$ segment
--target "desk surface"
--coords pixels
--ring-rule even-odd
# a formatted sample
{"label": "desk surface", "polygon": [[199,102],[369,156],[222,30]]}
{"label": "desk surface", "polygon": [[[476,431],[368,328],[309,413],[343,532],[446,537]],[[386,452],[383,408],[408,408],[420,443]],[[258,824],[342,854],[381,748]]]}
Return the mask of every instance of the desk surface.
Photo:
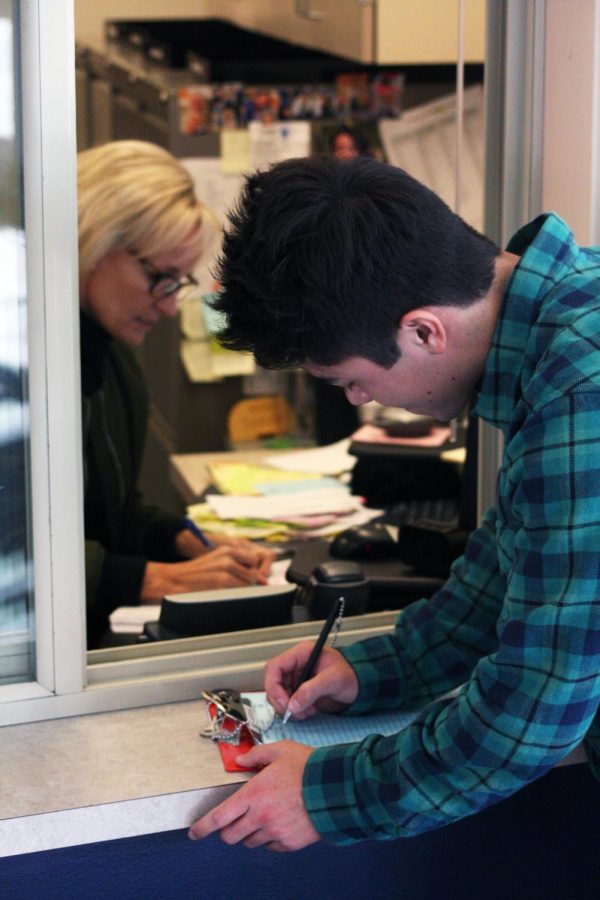
{"label": "desk surface", "polygon": [[1,731],[2,753],[2,777],[0,787],[0,857],[184,828],[235,789],[248,776],[224,772],[217,746],[198,735],[204,721],[205,703],[200,700],[4,727]]}

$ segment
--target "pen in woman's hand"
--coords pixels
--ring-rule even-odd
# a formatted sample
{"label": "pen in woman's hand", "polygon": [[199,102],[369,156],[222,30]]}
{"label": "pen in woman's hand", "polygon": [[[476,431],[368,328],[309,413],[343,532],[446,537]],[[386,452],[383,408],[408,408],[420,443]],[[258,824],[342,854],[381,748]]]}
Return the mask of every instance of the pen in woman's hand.
{"label": "pen in woman's hand", "polygon": [[209,549],[214,549],[215,546],[199,527],[195,524],[193,520],[189,518],[185,518],[184,521],[185,526],[203,545]]}
{"label": "pen in woman's hand", "polygon": [[[336,600],[324,624],[316,642],[295,686],[292,696],[296,693],[302,684],[313,676],[314,669],[322,651],[324,645],[336,621],[341,621],[345,603],[345,598],[342,596]],[[289,700],[283,718],[283,724],[286,724],[292,714],[289,708]]]}

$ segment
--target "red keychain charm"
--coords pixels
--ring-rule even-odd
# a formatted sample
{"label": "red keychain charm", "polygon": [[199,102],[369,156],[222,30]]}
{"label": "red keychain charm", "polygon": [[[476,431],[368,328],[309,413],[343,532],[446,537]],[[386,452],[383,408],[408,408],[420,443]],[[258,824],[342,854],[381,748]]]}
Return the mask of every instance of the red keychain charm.
{"label": "red keychain charm", "polygon": [[224,690],[203,692],[203,696],[206,701],[210,724],[206,730],[201,732],[201,736],[209,738],[217,743],[225,771],[230,772],[248,772],[256,770],[238,765],[235,760],[238,756],[247,752],[260,742],[260,734],[257,728],[253,728],[248,716],[248,708],[243,702],[238,691]]}

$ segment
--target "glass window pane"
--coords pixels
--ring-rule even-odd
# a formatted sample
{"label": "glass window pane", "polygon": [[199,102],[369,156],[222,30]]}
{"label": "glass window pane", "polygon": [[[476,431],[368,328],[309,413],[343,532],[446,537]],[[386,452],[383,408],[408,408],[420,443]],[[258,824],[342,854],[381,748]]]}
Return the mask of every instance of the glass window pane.
{"label": "glass window pane", "polygon": [[0,280],[0,683],[28,681],[34,678],[32,563],[29,508],[30,502],[28,472],[29,413],[27,390],[28,355],[27,350],[25,258],[21,139],[19,110],[18,35],[16,4],[10,0],[0,0],[0,258],[2,262],[2,276]]}

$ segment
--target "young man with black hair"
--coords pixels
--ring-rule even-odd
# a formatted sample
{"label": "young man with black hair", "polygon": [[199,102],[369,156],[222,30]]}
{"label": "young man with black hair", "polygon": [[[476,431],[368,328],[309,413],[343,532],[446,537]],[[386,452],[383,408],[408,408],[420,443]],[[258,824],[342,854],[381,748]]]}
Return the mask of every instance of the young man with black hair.
{"label": "young man with black hair", "polygon": [[375,400],[448,421],[474,399],[474,413],[503,431],[505,442],[495,507],[487,512],[441,590],[432,599],[415,602],[400,614],[394,632],[323,653],[314,676],[293,692],[312,645],[306,641],[267,663],[265,689],[275,709],[303,719],[317,709],[358,713],[387,709],[422,709],[411,726],[393,737],[370,736],[360,743],[314,750],[289,741],[256,748],[239,761],[264,768],[247,785],[192,826],[192,838],[218,831],[225,842],[296,850],[321,838],[339,844],[420,834],[488,809],[567,761],[580,761],[590,796],[600,799],[600,783],[589,775],[588,765],[600,777],[600,313],[600,251],[578,247],[568,227],[554,214],[541,216],[518,232],[504,252],[464,223],[437,196],[399,169],[368,159],[346,161],[312,158],[285,162],[249,178],[224,244],[220,275],[223,291],[216,306],[227,316],[222,338],[227,347],[253,351],[263,367],[303,365],[309,372],[342,388],[353,405]]}

